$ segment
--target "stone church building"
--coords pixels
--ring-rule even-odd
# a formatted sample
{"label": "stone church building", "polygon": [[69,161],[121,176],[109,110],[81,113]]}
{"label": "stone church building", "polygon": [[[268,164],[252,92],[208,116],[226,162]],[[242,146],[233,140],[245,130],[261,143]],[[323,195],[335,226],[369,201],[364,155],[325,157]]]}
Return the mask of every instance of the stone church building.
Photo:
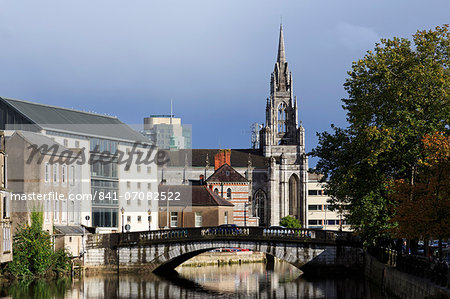
{"label": "stone church building", "polygon": [[[288,215],[292,215],[300,220],[303,227],[308,227],[307,210],[307,178],[308,162],[305,150],[305,131],[298,119],[298,108],[297,99],[294,95],[292,76],[286,60],[283,31],[281,25],[280,30],[277,60],[271,76],[270,87],[270,96],[266,102],[266,121],[260,132],[260,149],[232,149],[228,151],[229,159],[228,164],[248,181],[248,212],[249,216],[257,218],[260,226],[278,225],[281,218]],[[170,162],[158,170],[158,178],[162,184],[175,185],[194,185],[202,183],[214,174],[216,156],[221,154],[221,149],[195,149],[169,152]]]}

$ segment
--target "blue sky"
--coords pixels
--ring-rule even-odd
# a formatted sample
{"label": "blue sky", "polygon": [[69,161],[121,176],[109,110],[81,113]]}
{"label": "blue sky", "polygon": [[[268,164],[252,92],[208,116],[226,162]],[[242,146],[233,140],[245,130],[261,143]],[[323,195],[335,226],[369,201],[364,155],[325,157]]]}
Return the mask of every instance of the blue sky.
{"label": "blue sky", "polygon": [[306,129],[307,151],[317,144],[316,132],[328,130],[331,123],[345,127],[345,116],[340,99],[347,96],[342,86],[352,62],[360,58],[382,37],[410,37],[419,29],[429,29],[450,22],[450,1],[344,1],[326,0],[267,1],[263,0],[191,1],[43,0],[38,1],[0,0],[0,96],[3,96],[118,116],[125,123],[140,124],[149,114],[169,114],[170,100],[174,101],[174,113],[193,127],[193,148],[246,148],[250,146],[250,126],[252,122],[264,123],[265,100],[269,95],[269,78],[275,64],[280,16],[283,20],[287,59],[294,78],[294,92],[299,100],[299,115]]}

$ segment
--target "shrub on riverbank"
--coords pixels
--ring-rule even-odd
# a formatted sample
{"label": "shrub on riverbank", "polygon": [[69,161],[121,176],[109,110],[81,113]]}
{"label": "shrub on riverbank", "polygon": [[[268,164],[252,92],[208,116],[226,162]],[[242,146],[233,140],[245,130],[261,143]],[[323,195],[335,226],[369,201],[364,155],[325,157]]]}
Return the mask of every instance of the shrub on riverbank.
{"label": "shrub on riverbank", "polygon": [[9,263],[6,269],[6,273],[18,280],[30,280],[42,278],[51,278],[70,271],[71,265],[70,257],[66,251],[61,249],[53,252],[53,245],[49,233],[42,230],[43,216],[43,212],[31,212],[31,225],[26,224],[18,229],[14,237],[13,248],[13,261]]}

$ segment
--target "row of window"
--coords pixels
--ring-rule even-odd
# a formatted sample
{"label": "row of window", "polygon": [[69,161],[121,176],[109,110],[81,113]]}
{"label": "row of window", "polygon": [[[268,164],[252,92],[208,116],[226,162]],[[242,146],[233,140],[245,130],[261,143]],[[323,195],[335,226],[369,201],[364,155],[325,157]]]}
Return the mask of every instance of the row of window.
{"label": "row of window", "polygon": [[[232,193],[231,188],[228,188],[226,192],[226,195],[227,199],[231,199],[232,195]],[[216,189],[215,187],[214,192],[219,195],[219,191],[217,187]]]}
{"label": "row of window", "polygon": [[320,196],[325,195],[323,190],[308,190],[308,195],[316,196]]}
{"label": "row of window", "polygon": [[[142,223],[142,216],[137,216],[137,221],[138,223]],[[131,216],[127,216],[127,223],[131,223]],[[152,220],[151,216],[148,216],[148,220],[150,224],[151,222],[151,218]]]}
{"label": "row of window", "polygon": [[[79,210],[79,202],[63,200],[58,201],[45,201],[44,208],[44,218],[45,222],[50,222],[52,213],[53,213],[53,218],[56,223],[60,221],[64,223],[68,221],[73,223],[78,218]],[[52,207],[53,204],[53,209]]]}
{"label": "row of window", "polygon": [[[137,189],[141,189],[141,182],[137,182],[136,185]],[[127,188],[131,188],[132,184],[132,182],[128,181],[127,182]],[[151,183],[147,183],[147,189],[150,190],[151,190]]]}
{"label": "row of window", "polygon": [[[61,183],[65,184],[69,181],[71,185],[75,185],[75,167],[73,166],[68,167],[67,165],[63,165],[55,164],[52,165],[48,163],[45,164],[45,169],[44,178],[46,183],[51,183],[49,182],[58,183],[60,182],[59,177],[59,171],[61,167]],[[68,172],[69,169],[69,174]]]}
{"label": "row of window", "polygon": [[[331,211],[333,206],[334,205],[308,205],[308,210],[311,211]],[[343,205],[341,206],[342,210],[347,210],[345,209],[349,206]],[[340,209],[336,209],[333,211],[337,211]]]}
{"label": "row of window", "polygon": [[321,220],[323,219],[315,219],[313,220],[308,220],[308,225],[341,225],[339,224],[345,225],[347,224],[345,220],[331,219]]}
{"label": "row of window", "polygon": [[[139,174],[141,171],[141,166],[139,165],[136,166],[136,170]],[[147,166],[147,174],[151,174],[151,167],[149,166]],[[125,171],[130,171],[130,169],[125,169]]]}

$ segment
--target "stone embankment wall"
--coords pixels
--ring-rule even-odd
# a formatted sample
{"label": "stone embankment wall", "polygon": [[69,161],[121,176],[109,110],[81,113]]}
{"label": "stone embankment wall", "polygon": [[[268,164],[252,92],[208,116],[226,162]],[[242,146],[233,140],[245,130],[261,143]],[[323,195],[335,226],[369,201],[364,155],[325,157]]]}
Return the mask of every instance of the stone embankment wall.
{"label": "stone embankment wall", "polygon": [[400,298],[410,299],[411,298],[450,298],[450,290],[439,286],[425,279],[399,271],[391,267],[380,262],[369,254],[365,252],[365,276],[370,280],[382,288],[383,292],[388,293]]}

